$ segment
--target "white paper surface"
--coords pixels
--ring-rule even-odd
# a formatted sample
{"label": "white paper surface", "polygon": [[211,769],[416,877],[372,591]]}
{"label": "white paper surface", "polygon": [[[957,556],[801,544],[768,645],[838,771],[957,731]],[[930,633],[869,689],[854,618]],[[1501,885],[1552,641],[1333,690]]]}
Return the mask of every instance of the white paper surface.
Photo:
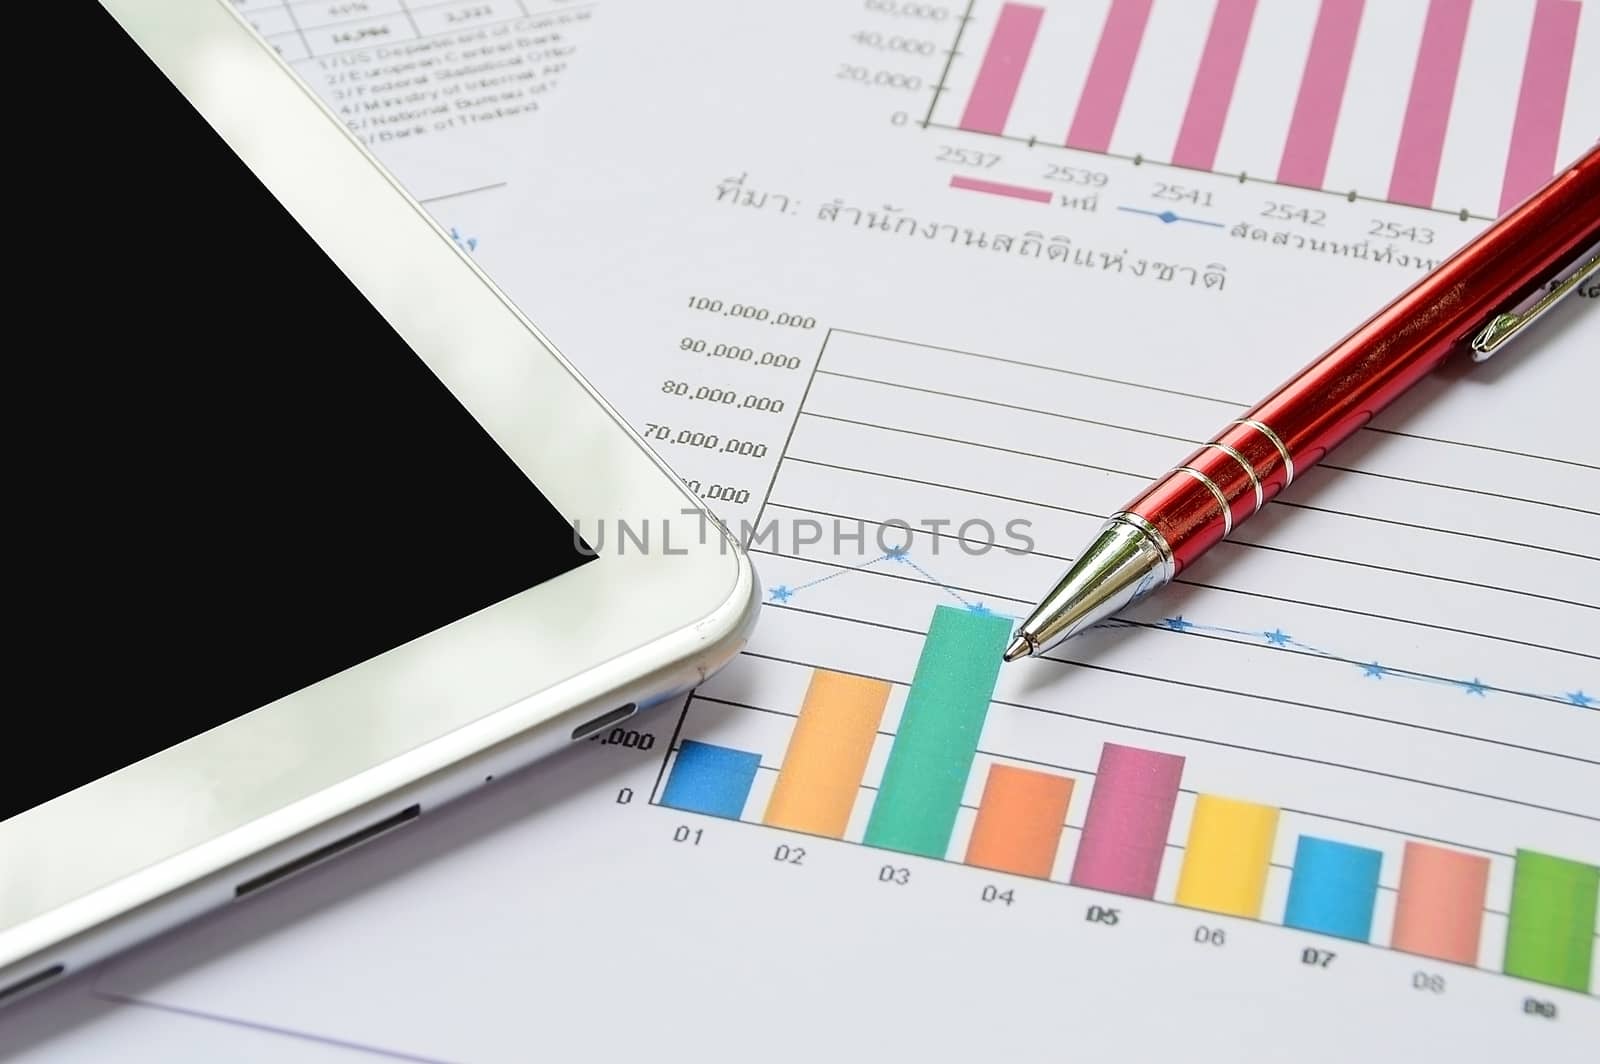
{"label": "white paper surface", "polygon": [[[957,129],[1000,5],[978,1],[945,68],[966,5],[600,2],[547,15],[581,43],[538,109],[374,145],[400,176],[729,523],[751,528],[768,602],[749,652],[682,704],[658,709],[615,745],[593,744],[112,965],[6,1015],[5,1033],[24,1060],[118,1060],[317,1059],[354,1052],[443,1061],[702,1059],[1450,1060],[1579,1061],[1600,1036],[1599,986],[1573,990],[1503,974],[1518,849],[1600,865],[1600,450],[1592,427],[1600,324],[1595,298],[1568,300],[1525,345],[1428,381],[1127,621],[1001,673],[943,860],[861,845],[931,617],[938,606],[1021,618],[1108,512],[1478,230],[1496,212],[1507,145],[1483,141],[1470,168],[1471,122],[1450,122],[1436,187],[1445,213],[1244,180],[1277,165],[1318,5],[1263,0],[1230,113],[1212,175],[1061,148],[1109,4],[1049,3],[1002,139]],[[814,668],[878,677],[893,686],[843,839],[816,838],[761,823]],[[1068,884],[1105,742],[1186,758],[1153,901]],[[1360,117],[1404,106],[1409,80],[1385,65],[1415,52],[1427,4],[1368,5],[1327,172],[1381,201],[1399,133]],[[1198,793],[1279,808],[1258,919],[1175,905]],[[1490,874],[1473,965],[1389,950],[1408,840],[1487,857]],[[991,764],[1069,776],[1075,784],[1049,881],[962,866]],[[1172,0],[1155,0],[1145,37],[1168,61],[1137,63],[1110,150],[1162,160],[1183,117],[1206,23]],[[1379,887],[1366,942],[1283,926],[1302,834],[1381,851]],[[739,823],[661,803],[684,740],[760,756]],[[1600,17],[1584,4],[1559,150],[1569,160],[1600,135],[1593,99]],[[1528,40],[1531,3],[1475,4],[1464,50],[1498,33],[1513,54]],[[1458,101],[1517,98],[1521,67],[1465,73]],[[1048,193],[1048,203],[950,186],[952,176]],[[339,87],[323,54],[295,64],[325,96]]]}

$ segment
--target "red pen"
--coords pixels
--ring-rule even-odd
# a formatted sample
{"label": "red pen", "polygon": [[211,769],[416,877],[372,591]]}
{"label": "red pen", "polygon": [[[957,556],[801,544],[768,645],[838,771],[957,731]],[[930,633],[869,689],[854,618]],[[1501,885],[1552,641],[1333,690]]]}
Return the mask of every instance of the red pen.
{"label": "red pen", "polygon": [[1038,654],[1115,613],[1168,582],[1453,353],[1469,348],[1478,361],[1486,358],[1598,272],[1600,262],[1600,147],[1596,147],[1235,421],[1108,519],[1093,541],[1022,625],[1004,655],[1007,662]]}

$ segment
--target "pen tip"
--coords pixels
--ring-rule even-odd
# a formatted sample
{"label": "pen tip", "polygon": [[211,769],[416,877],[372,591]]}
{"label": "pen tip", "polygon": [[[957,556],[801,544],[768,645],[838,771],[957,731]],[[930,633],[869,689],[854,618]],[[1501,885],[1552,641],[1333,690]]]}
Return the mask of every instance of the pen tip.
{"label": "pen tip", "polygon": [[1018,634],[1006,649],[1003,656],[1005,662],[1010,662],[1032,655],[1035,649],[1032,641],[1026,634]]}

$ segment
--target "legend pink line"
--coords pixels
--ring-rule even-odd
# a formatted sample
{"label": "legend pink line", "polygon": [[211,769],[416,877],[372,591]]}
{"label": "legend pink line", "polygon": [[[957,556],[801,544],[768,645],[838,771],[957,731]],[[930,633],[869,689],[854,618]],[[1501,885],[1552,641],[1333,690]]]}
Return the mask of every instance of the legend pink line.
{"label": "legend pink line", "polygon": [[1066,140],[1067,146],[1097,152],[1108,152],[1154,0],[1113,0]]}
{"label": "legend pink line", "polygon": [[995,134],[1003,133],[1018,90],[1025,66],[1038,32],[1044,13],[1042,8],[1016,3],[1005,3],[1002,8],[960,122],[960,127],[965,130]]}
{"label": "legend pink line", "polygon": [[1175,147],[1172,161],[1178,165],[1200,169],[1212,169],[1235,88],[1257,0],[1218,0]]}
{"label": "legend pink line", "polygon": [[949,181],[950,187],[1042,203],[1050,203],[1054,195],[1050,191],[967,177],[954,174]]}
{"label": "legend pink line", "polygon": [[1448,123],[1460,66],[1472,0],[1430,0],[1390,184],[1388,199],[1417,206],[1432,206]]}
{"label": "legend pink line", "polygon": [[1278,173],[1280,183],[1316,188],[1322,187],[1352,61],[1365,0],[1322,0]]}
{"label": "legend pink line", "polygon": [[1555,173],[1560,135],[1581,10],[1579,0],[1538,0],[1528,44],[1499,207],[1503,215],[1550,179]]}

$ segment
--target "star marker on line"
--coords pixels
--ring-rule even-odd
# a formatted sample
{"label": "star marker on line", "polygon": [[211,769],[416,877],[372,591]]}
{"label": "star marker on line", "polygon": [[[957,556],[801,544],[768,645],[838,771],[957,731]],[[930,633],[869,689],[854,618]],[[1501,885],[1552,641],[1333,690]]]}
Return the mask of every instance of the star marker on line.
{"label": "star marker on line", "polygon": [[1564,697],[1572,704],[1581,708],[1587,708],[1600,702],[1600,698],[1586,694],[1582,689],[1570,692],[1567,692]]}
{"label": "star marker on line", "polygon": [[1381,680],[1385,675],[1387,670],[1375,661],[1362,667],[1364,676],[1379,679]]}
{"label": "star marker on line", "polygon": [[1482,697],[1486,697],[1487,687],[1476,677],[1469,681],[1464,681],[1461,686],[1466,694]]}
{"label": "star marker on line", "polygon": [[792,589],[785,585],[779,585],[771,589],[770,594],[770,600],[776,602],[786,602],[791,598],[794,593]]}
{"label": "star marker on line", "polygon": [[1280,629],[1276,629],[1270,632],[1264,632],[1263,637],[1269,644],[1281,647],[1287,646],[1291,641],[1291,637]]}
{"label": "star marker on line", "polygon": [[1194,622],[1187,621],[1181,615],[1174,617],[1168,617],[1163,620],[1164,625],[1169,629],[1175,631],[1182,632],[1186,631],[1194,626]]}

